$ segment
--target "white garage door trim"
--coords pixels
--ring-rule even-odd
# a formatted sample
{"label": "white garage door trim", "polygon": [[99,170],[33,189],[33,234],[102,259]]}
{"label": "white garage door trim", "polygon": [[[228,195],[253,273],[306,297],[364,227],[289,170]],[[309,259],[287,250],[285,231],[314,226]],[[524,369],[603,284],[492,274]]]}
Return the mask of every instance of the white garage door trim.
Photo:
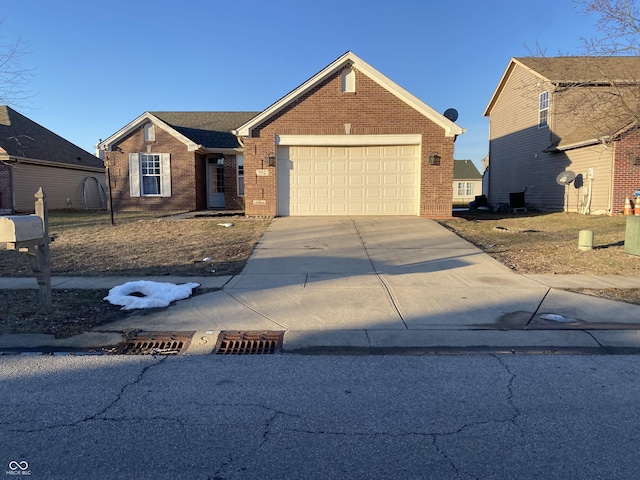
{"label": "white garage door trim", "polygon": [[349,136],[281,136],[277,154],[277,213],[282,216],[297,215],[419,215],[420,135]]}
{"label": "white garage door trim", "polygon": [[401,145],[421,145],[421,134],[388,134],[386,135],[276,135],[276,145],[281,146],[360,146]]}

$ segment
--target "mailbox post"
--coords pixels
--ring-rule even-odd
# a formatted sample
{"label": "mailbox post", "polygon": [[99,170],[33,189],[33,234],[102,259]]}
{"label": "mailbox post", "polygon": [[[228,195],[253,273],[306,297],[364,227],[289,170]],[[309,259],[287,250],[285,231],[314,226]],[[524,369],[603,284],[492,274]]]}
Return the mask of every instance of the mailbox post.
{"label": "mailbox post", "polygon": [[48,216],[46,196],[41,189],[34,195],[36,199],[35,206],[35,215],[14,216],[0,217],[0,241],[7,241],[7,250],[16,250],[27,254],[30,262],[31,268],[36,277],[39,288],[39,298],[41,310],[46,313],[50,313],[52,306],[51,283],[49,255]]}

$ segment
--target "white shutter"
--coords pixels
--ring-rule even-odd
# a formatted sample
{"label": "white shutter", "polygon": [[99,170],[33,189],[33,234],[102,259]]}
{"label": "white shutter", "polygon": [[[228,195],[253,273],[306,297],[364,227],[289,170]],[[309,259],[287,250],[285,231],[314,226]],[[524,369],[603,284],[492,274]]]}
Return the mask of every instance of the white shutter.
{"label": "white shutter", "polygon": [[170,154],[161,154],[161,197],[171,197],[171,185],[170,162]]}
{"label": "white shutter", "polygon": [[140,174],[139,153],[130,153],[129,156],[129,170],[130,192],[130,197],[140,197]]}

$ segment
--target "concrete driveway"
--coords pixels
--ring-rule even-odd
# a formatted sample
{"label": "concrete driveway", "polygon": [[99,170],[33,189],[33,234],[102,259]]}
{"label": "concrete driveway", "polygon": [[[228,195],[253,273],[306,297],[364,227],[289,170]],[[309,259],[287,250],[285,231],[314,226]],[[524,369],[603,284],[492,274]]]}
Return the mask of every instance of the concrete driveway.
{"label": "concrete driveway", "polygon": [[255,250],[242,274],[232,278],[221,291],[188,299],[164,311],[137,315],[118,323],[119,328],[139,328],[147,330],[225,330],[350,331],[449,329],[499,329],[503,318],[516,312],[535,312],[550,289],[540,283],[516,274],[478,249],[433,221],[417,217],[286,217],[275,219]]}

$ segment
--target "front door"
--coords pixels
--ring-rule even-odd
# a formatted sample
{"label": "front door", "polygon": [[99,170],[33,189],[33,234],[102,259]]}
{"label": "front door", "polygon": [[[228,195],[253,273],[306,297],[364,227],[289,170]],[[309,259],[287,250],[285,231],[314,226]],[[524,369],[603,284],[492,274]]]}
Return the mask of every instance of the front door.
{"label": "front door", "polygon": [[224,167],[223,163],[224,159],[209,159],[208,161],[207,168],[208,208],[225,208],[224,187]]}

